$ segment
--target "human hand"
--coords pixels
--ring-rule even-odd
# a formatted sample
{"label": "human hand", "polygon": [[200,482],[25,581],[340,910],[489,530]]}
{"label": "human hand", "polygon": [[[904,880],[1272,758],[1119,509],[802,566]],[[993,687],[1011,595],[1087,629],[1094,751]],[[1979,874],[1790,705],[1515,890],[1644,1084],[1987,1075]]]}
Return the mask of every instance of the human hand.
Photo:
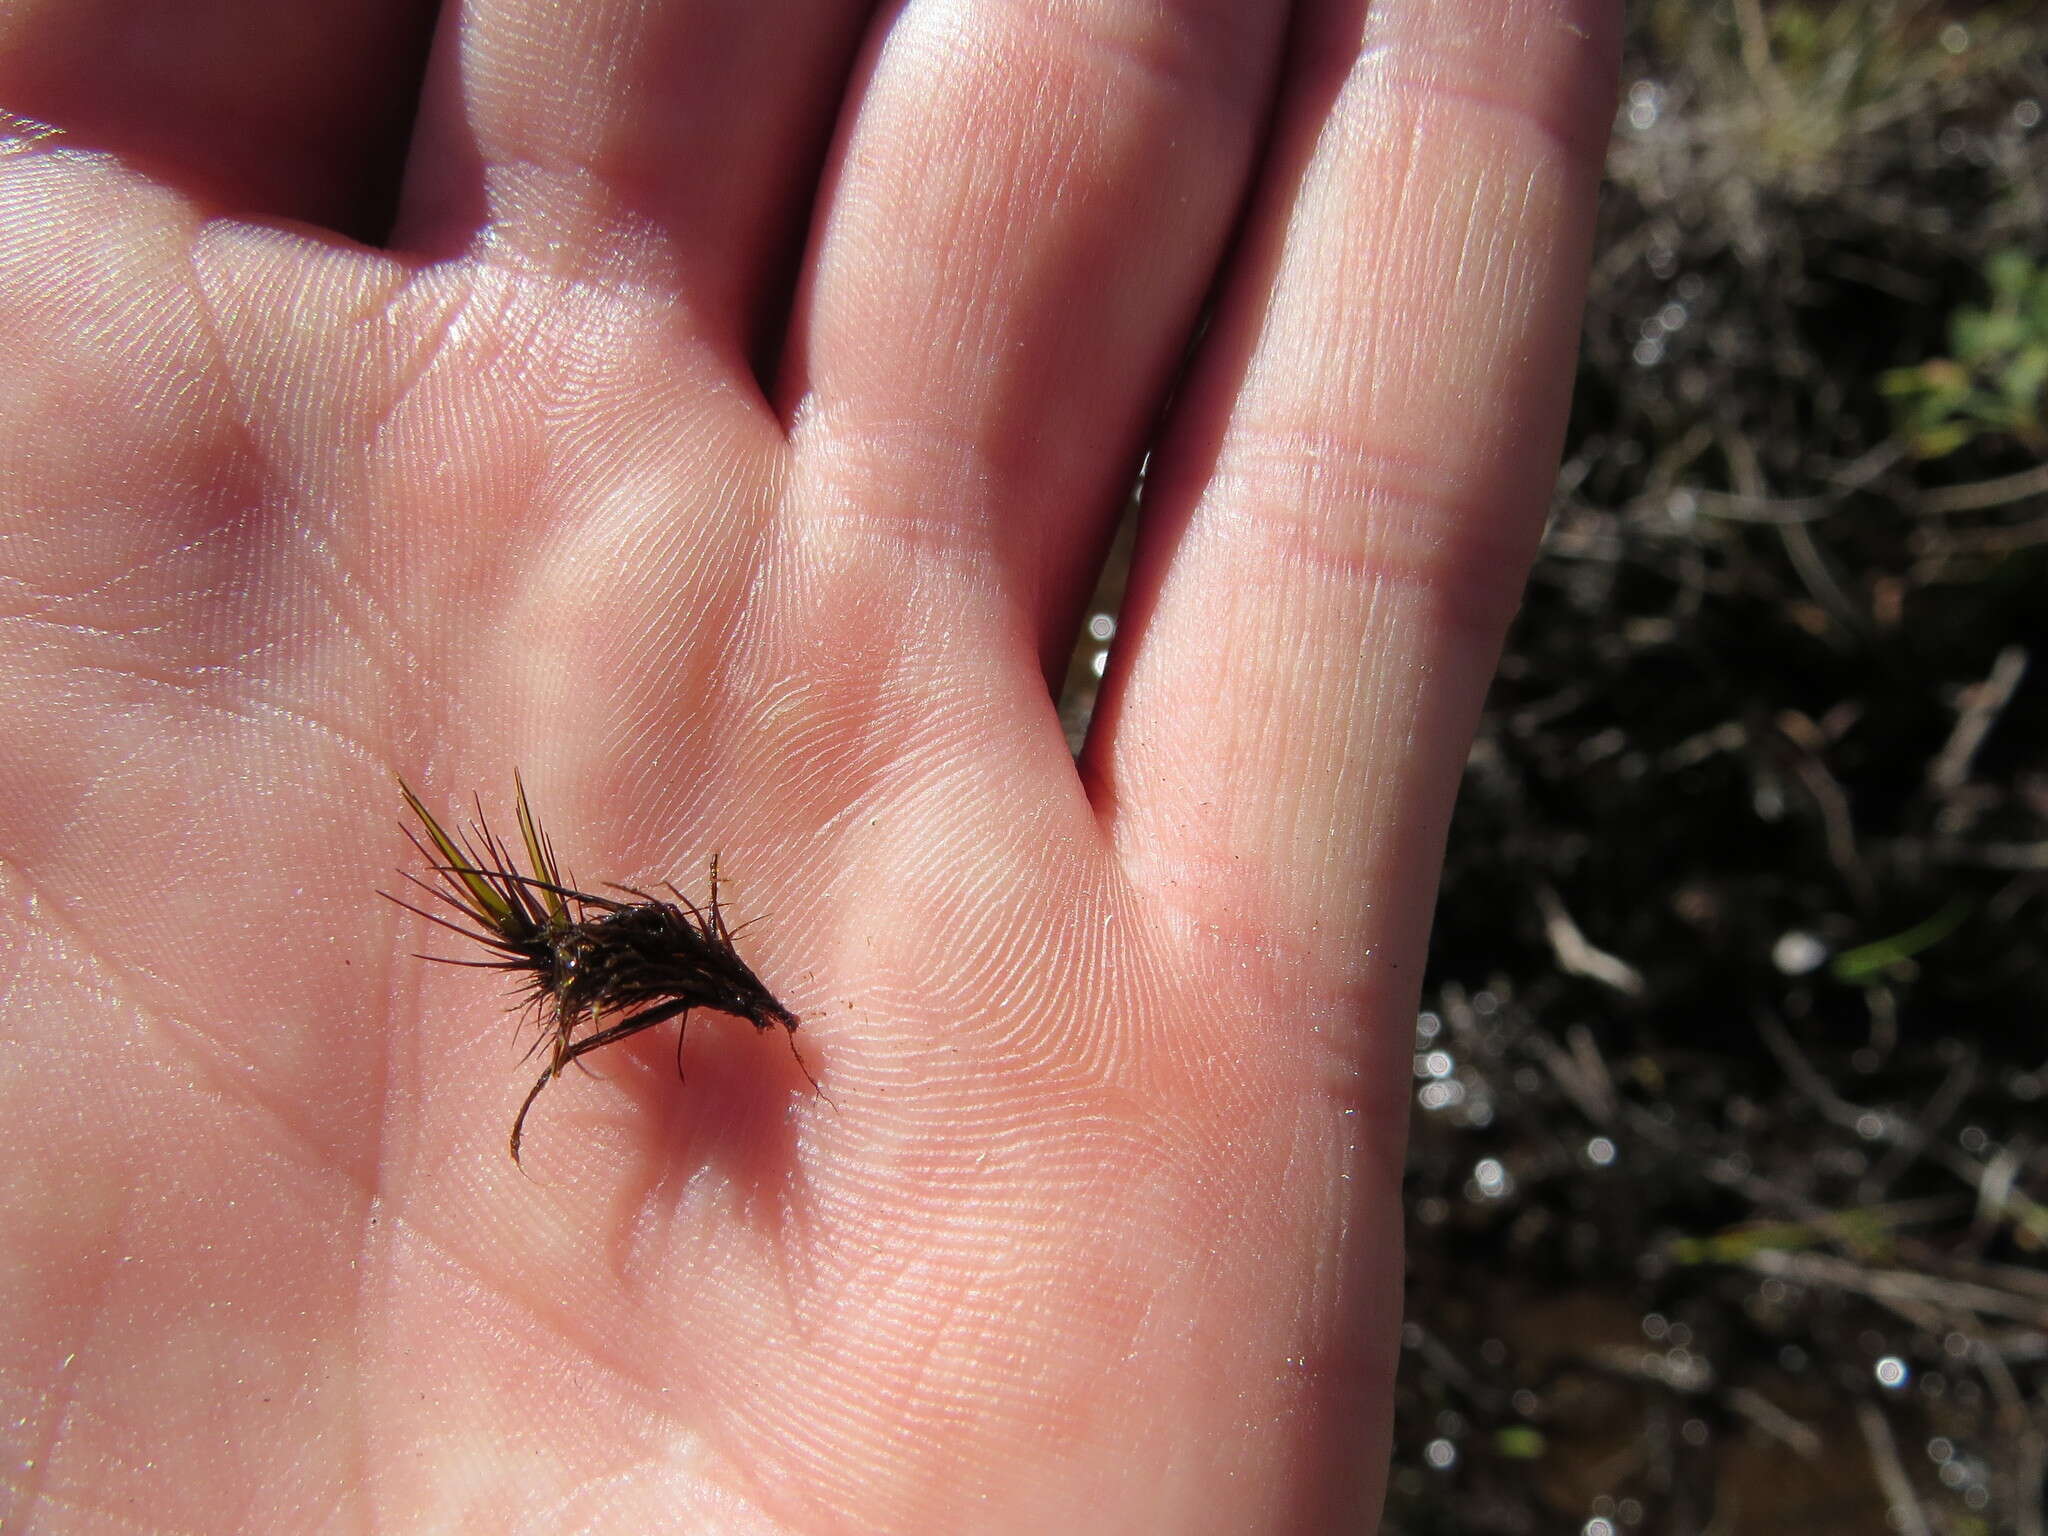
{"label": "human hand", "polygon": [[[1618,21],[1595,0],[900,5],[488,0],[442,19],[417,126],[405,129],[424,29],[397,3],[238,8],[15,0],[0,25],[0,425],[0,987],[9,1052],[0,1146],[9,1530],[1340,1531],[1378,1507],[1400,1289],[1398,1196],[1413,1014],[1441,842],[1472,725],[1546,505],[1567,393]],[[517,1172],[504,1137],[529,1079],[493,977],[411,959],[454,942],[392,906],[401,771],[445,817],[469,797],[507,819],[515,765],[575,878],[700,886],[716,848],[747,960],[798,1015],[817,1098],[777,1037],[698,1014],[678,1086],[665,1029],[599,1053],[540,1097]],[[1160,437],[1111,677],[1078,771],[1048,695],[1101,549],[1212,290],[1215,310]]]}

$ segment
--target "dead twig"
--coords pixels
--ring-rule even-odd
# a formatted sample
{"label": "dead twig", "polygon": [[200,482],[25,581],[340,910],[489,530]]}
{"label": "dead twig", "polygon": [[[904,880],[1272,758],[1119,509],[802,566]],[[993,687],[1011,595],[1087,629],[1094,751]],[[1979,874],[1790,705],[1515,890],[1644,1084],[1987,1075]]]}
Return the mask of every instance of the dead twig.
{"label": "dead twig", "polygon": [[1741,1265],[1757,1273],[1803,1285],[1863,1294],[1898,1310],[1911,1309],[1915,1322],[1926,1322],[1925,1307],[1932,1306],[1946,1312],[2009,1318],[2040,1328],[2048,1328],[2048,1309],[2039,1300],[1983,1284],[1913,1270],[1876,1268],[1834,1255],[1761,1247],[1742,1256]]}
{"label": "dead twig", "polygon": [[1977,1079],[1977,1056],[1969,1051],[1954,1063],[1946,1079],[1931,1097],[1924,1111],[1898,1136],[1886,1157],[1860,1182],[1858,1199],[1867,1204],[1882,1200],[1892,1185],[1918,1158],[1965,1102]]}
{"label": "dead twig", "polygon": [[2044,1536],[2044,1511],[2041,1491],[2048,1480],[2048,1437],[2030,1426],[2019,1438],[2019,1451],[2014,1472],[2016,1487],[2021,1490],[2017,1502],[2017,1529],[2020,1536]]}
{"label": "dead twig", "polygon": [[1592,944],[1574,922],[1555,889],[1546,884],[1537,888],[1536,897],[1543,916],[1544,930],[1560,968],[1568,973],[1597,981],[1629,997],[1641,997],[1647,989],[1642,973],[1622,959]]}
{"label": "dead twig", "polygon": [[2029,666],[2029,652],[2019,645],[2008,645],[1999,651],[1985,680],[1962,691],[1956,723],[1946,744],[1930,765],[1926,778],[1931,789],[1944,796],[1953,794],[1967,782],[1975,756],[2015,694]]}
{"label": "dead twig", "polygon": [[1818,1460],[1823,1448],[1822,1438],[1811,1426],[1793,1416],[1754,1388],[1735,1386],[1722,1395],[1726,1405],[1770,1437],[1785,1445],[1804,1461]]}
{"label": "dead twig", "polygon": [[1918,509],[1925,514],[1943,515],[1987,509],[2048,493],[2048,463],[2031,469],[2004,476],[1929,490],[1917,497]]}
{"label": "dead twig", "polygon": [[1884,1414],[1876,1404],[1864,1399],[1856,1404],[1857,1419],[1870,1453],[1875,1474],[1888,1502],[1894,1528],[1905,1536],[1932,1536],[1932,1528],[1898,1453],[1896,1443]]}
{"label": "dead twig", "polygon": [[1822,756],[1828,739],[1820,724],[1794,710],[1781,711],[1773,722],[1786,743],[1793,749],[1792,768],[1819,812],[1829,857],[1860,902],[1869,903],[1874,893],[1868,869],[1860,850],[1848,795]]}
{"label": "dead twig", "polygon": [[1937,863],[2012,871],[2048,870],[2048,840],[2025,842],[1996,840],[1977,842],[1949,839],[1927,840],[1899,839],[1892,842],[1893,847],[1918,853]]}

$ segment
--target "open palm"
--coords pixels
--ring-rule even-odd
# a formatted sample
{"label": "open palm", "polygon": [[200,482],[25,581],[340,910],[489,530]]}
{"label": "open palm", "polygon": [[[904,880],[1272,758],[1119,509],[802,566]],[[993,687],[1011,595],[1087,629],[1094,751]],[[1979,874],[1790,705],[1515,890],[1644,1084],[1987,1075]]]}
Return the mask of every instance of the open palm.
{"label": "open palm", "polygon": [[[1343,1530],[1377,1506],[1399,1285],[1397,1201],[1409,1028],[1442,836],[1471,724],[1544,507],[1569,368],[1614,25],[1594,0],[953,3],[482,0],[429,26],[401,0],[271,7],[17,0],[0,23],[0,927],[0,1238],[7,1529],[892,1532]],[[531,1072],[496,977],[412,959],[460,944],[396,908],[401,772],[442,816],[509,818],[515,767],[574,879],[702,886],[715,849],[745,957],[798,1016],[815,1095],[777,1032],[697,1013],[678,1082],[667,1028],[597,1054],[539,1098],[518,1172],[504,1139]],[[1140,453],[1157,441],[1137,557],[1105,699],[1077,768],[1047,689]]]}

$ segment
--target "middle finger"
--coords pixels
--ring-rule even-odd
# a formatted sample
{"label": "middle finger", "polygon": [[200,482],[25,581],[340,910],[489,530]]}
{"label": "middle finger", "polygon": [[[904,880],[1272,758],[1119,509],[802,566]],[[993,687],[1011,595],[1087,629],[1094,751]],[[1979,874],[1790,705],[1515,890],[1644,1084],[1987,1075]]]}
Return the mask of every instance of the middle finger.
{"label": "middle finger", "polygon": [[806,294],[793,326],[781,400],[800,420],[799,455],[816,473],[809,507],[831,518],[851,507],[893,543],[987,548],[1044,661],[1060,653],[1102,529],[1116,509],[1228,233],[1265,117],[1288,7],[1228,0],[910,0],[875,40],[820,203]]}

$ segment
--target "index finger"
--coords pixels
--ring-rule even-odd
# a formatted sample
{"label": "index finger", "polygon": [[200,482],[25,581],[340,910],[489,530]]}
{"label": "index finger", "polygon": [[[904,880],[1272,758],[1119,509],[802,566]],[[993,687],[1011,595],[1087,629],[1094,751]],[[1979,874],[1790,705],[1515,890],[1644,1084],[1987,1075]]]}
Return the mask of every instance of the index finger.
{"label": "index finger", "polygon": [[1420,958],[1446,823],[1471,731],[1547,507],[1565,416],[1618,45],[1619,7],[1601,0],[1338,0],[1307,8],[1298,38],[1292,106],[1210,340],[1154,479],[1113,670],[1085,759],[1123,867],[1137,886],[1213,918],[1252,911],[1279,934],[1306,936],[1340,968],[1325,980],[1346,987],[1362,950]]}

